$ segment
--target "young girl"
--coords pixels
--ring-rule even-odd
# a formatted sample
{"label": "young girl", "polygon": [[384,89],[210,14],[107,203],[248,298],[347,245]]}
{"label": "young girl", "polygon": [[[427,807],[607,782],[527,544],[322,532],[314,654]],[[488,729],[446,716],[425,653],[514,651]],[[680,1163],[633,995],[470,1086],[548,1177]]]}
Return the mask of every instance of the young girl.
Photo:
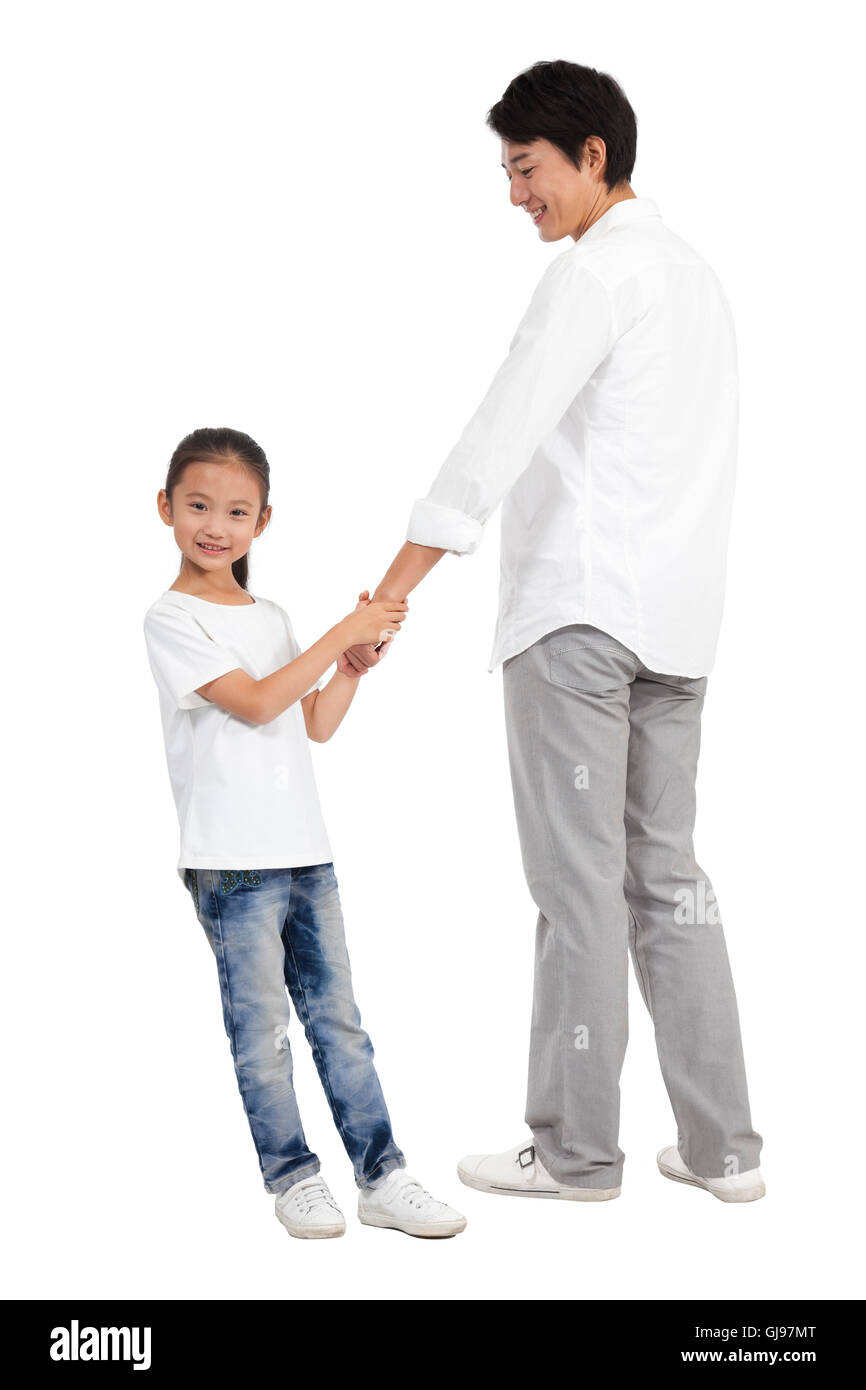
{"label": "young girl", "polygon": [[[239,1086],[267,1191],[275,1195],[276,1215],[293,1236],[310,1239],[343,1235],[346,1224],[304,1135],[293,1086],[286,986],[305,1031],[338,1130],[354,1168],[360,1222],[426,1237],[451,1236],[465,1229],[465,1216],[435,1199],[406,1172],[405,1157],[395,1141],[367,1035],[354,999],[337,880],[318,798],[308,740],[324,742],[334,734],[354,697],[359,676],[343,654],[352,645],[392,640],[406,615],[408,603],[362,601],[306,651],[300,651],[287,613],[276,603],[247,591],[248,550],[270,521],[269,466],[263,451],[248,435],[227,428],[196,430],[176,448],[158,502],[160,517],[172,529],[183,558],[177,580],[149,607],[143,622],[149,660],[158,689],[169,774],[180,823],[179,875],[189,891],[217,963],[223,1014]],[[338,669],[323,688],[320,678],[335,661]]]}

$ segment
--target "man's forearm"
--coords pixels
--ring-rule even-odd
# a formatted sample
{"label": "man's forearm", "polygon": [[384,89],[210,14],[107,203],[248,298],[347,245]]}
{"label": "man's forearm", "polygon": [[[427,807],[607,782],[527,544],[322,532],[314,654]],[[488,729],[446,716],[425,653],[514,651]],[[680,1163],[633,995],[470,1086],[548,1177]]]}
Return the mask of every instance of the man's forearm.
{"label": "man's forearm", "polygon": [[[404,600],[410,591],[414,589],[445,553],[447,549],[421,545],[406,540],[371,598],[370,602],[397,598]],[[347,649],[345,656],[350,665],[360,673],[384,658],[391,644],[387,642],[378,647],[374,644],[356,645]]]}
{"label": "man's forearm", "polygon": [[371,601],[392,598],[403,599],[415,588],[447,551],[443,549],[417,544],[406,540],[387,572],[371,597]]}

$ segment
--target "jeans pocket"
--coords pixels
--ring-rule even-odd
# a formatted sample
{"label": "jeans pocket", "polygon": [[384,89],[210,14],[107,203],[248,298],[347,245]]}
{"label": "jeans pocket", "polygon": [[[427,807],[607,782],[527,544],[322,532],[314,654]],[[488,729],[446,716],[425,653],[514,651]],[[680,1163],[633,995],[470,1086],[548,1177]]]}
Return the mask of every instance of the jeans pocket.
{"label": "jeans pocket", "polygon": [[253,887],[261,885],[262,878],[259,872],[254,870],[220,870],[220,894],[231,894],[240,886]]}
{"label": "jeans pocket", "polygon": [[583,635],[563,633],[549,648],[549,675],[551,683],[591,694],[601,694],[618,689],[632,681],[636,674],[637,660],[634,654],[621,643],[606,634],[592,630]]}

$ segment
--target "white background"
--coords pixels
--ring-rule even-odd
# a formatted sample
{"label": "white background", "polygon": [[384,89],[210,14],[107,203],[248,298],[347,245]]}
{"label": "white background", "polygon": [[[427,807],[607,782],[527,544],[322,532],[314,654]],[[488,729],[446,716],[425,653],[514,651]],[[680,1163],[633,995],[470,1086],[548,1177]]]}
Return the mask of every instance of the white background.
{"label": "white background", "polygon": [[[863,1297],[862,1266],[852,1234],[862,1210],[862,645],[862,127],[855,5],[442,3],[423,11],[401,4],[93,4],[10,8],[3,26],[3,261],[6,643],[3,1083],[6,1292],[13,1297],[569,1299]],[[535,909],[523,878],[508,777],[500,672],[487,674],[498,587],[498,516],[474,557],[446,556],[410,598],[410,618],[384,664],[366,677],[342,729],[312,753],[338,875],[359,1004],[409,1171],[470,1218],[458,1239],[435,1243],[358,1225],[354,1182],[302,1034],[293,1019],[295,1078],[307,1134],[350,1224],[343,1240],[302,1244],[279,1227],[261,1180],[223,1029],[215,964],[176,871],[177,827],[140,623],[147,605],[175,579],[179,555],[155,508],[172,448],[193,427],[228,424],[253,434],[272,461],[274,521],[252,550],[251,589],[285,605],[306,647],[376,585],[404,538],[407,520],[497,369],[536,281],[563,243],[546,247],[509,199],[498,146],[483,117],[515,74],[539,59],[564,57],[613,73],[638,112],[639,152],[631,186],[715,266],[734,309],[740,354],[741,446],[724,628],[705,706],[695,849],[717,892],[738,992],[754,1123],[764,1138],[765,1201],[737,1208],[659,1177],[654,1154],[677,1137],[647,1015],[632,978],[631,1040],[622,1081],[623,1195],[611,1204],[529,1202],[476,1194],[456,1179],[459,1156],[522,1142]]]}

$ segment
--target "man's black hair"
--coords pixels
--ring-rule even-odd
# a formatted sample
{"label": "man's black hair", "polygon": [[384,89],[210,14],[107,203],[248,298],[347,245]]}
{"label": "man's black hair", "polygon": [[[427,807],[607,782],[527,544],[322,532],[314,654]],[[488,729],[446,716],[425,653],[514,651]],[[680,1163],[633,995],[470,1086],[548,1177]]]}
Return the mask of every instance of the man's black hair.
{"label": "man's black hair", "polygon": [[631,179],[636,157],[637,123],[634,111],[618,83],[609,75],[593,68],[562,60],[538,62],[512,79],[499,101],[488,112],[485,123],[506,142],[523,144],[542,138],[556,146],[580,169],[584,142],[591,134],[604,140],[607,158],[603,177],[609,190]]}

